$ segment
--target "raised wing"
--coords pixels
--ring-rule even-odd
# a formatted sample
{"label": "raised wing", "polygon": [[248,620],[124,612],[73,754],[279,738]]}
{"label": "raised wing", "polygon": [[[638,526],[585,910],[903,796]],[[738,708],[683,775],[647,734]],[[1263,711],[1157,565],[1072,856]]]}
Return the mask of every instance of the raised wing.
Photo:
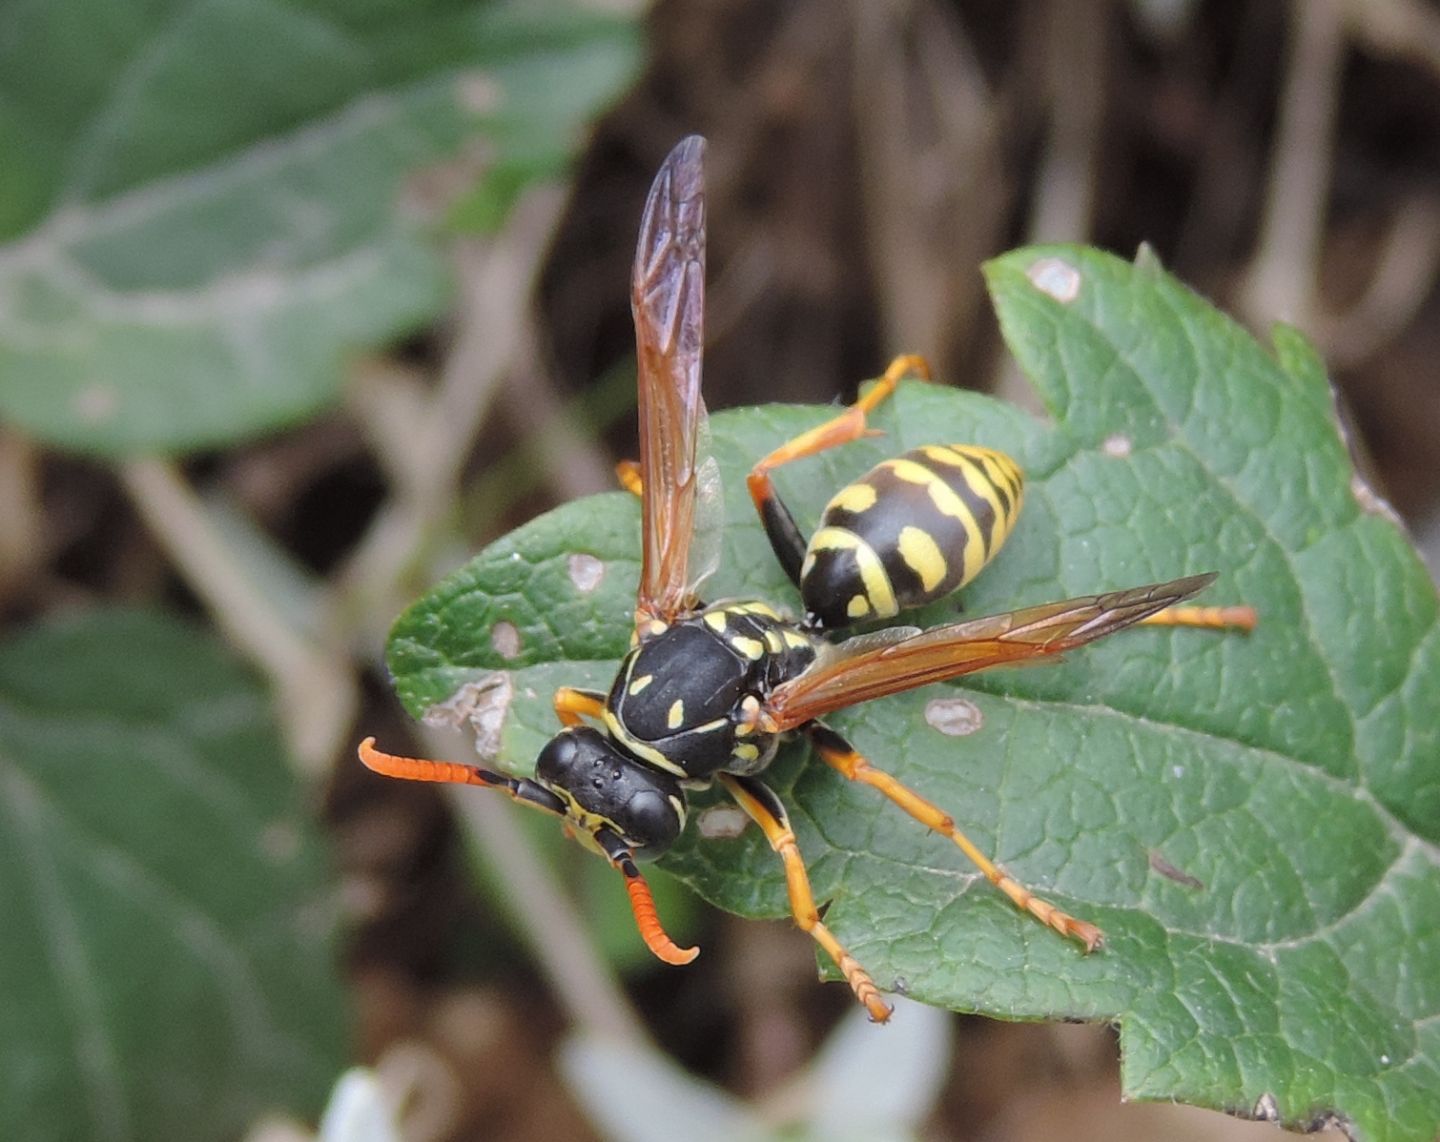
{"label": "raised wing", "polygon": [[705,267],[705,208],[702,164],[705,142],[697,135],[682,140],[666,158],[652,186],[643,214],[632,277],[632,304],[637,340],[642,496],[643,561],[636,611],[637,629],[644,635],[648,623],[667,622],[695,606],[695,584],[710,568],[691,568],[689,555],[698,495],[707,479],[697,460],[697,444],[704,429],[705,413],[700,391]]}
{"label": "raised wing", "polygon": [[1217,577],[1211,573],[1126,590],[1060,601],[934,628],[893,641],[877,642],[873,636],[861,636],[838,645],[802,675],[775,688],[765,708],[782,730],[792,729],[838,709],[995,666],[1041,660],[1113,633],[1200,591]]}

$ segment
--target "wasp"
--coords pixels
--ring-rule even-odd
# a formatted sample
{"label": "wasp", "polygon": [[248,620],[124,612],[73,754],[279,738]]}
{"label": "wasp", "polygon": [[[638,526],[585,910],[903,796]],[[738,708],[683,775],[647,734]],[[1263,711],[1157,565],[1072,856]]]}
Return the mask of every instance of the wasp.
{"label": "wasp", "polygon": [[822,720],[842,708],[995,666],[1044,660],[1141,621],[1248,627],[1255,620],[1249,608],[1176,607],[1216,578],[1208,573],[928,628],[887,628],[843,639],[838,633],[944,597],[970,581],[1000,549],[1021,509],[1024,481],[1019,465],[1001,452],[973,446],[936,445],[884,462],[832,498],[814,535],[806,539],[771,481],[775,468],[866,436],[866,416],[908,373],[929,376],[923,359],[901,356],[855,404],[761,458],[748,476],[748,488],[777,559],[800,592],[804,616],[795,620],[762,599],[703,603],[698,588],[713,566],[698,550],[716,485],[700,445],[706,417],[700,390],[705,276],[704,141],[692,136],[674,148],[658,172],[644,210],[630,288],[638,355],[640,460],[621,467],[621,479],[642,501],[642,562],[631,645],[608,693],[561,687],[553,701],[562,728],[539,754],[532,779],[469,765],[388,755],[367,738],[358,751],[365,766],[393,777],[483,786],[562,819],[570,835],[609,862],[624,878],[639,932],[652,952],[668,964],[689,963],[699,949],[678,947],[664,931],[638,863],[662,855],[685,829],[688,789],[718,782],[758,826],[783,865],[793,917],[835,963],[872,1020],[884,1022],[892,1012],[876,983],[823,922],[785,806],[762,779],[784,736],[802,733],[819,759],[848,779],[873,787],[916,820],[955,843],[1016,906],[1092,951],[1102,942],[1100,929],[1061,910],[1012,878],[969,840],[948,813],[870,762]]}

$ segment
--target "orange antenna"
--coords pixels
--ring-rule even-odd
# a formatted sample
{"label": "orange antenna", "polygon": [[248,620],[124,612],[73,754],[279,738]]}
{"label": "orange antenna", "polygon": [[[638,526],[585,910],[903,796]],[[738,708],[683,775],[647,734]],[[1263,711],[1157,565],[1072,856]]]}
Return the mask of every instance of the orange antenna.
{"label": "orange antenna", "polygon": [[493,780],[490,775],[475,767],[452,762],[392,755],[376,749],[374,737],[368,737],[359,744],[358,755],[363,764],[372,771],[387,776],[411,780],[491,786],[507,784],[504,780]]}

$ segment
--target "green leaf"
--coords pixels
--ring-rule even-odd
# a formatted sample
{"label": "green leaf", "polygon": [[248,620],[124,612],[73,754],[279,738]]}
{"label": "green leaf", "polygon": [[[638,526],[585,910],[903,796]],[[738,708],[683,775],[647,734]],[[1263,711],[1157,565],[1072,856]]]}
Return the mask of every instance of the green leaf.
{"label": "green leaf", "polygon": [[305,418],[335,400],[346,359],[426,323],[443,311],[450,291],[446,266],[425,232],[439,210],[474,184],[466,209],[494,227],[529,180],[552,176],[575,146],[581,125],[630,78],[638,53],[630,21],[556,3],[375,4],[369,0],[339,0],[320,9],[247,0],[191,7],[88,0],[79,4],[10,6],[0,53],[0,414],[56,445],[111,455],[227,444]]}
{"label": "green leaf", "polygon": [[[1249,1111],[1264,1096],[1292,1124],[1334,1111],[1372,1139],[1433,1139],[1440,1120],[1440,637],[1435,589],[1391,518],[1358,486],[1335,424],[1321,364],[1295,332],[1276,332],[1276,357],[1153,265],[1131,266],[1094,251],[1061,247],[1014,252],[986,268],[1008,345],[1039,388],[1053,422],[937,385],[906,384],[873,420],[886,434],[781,470],[779,486],[807,529],[831,493],[882,457],[927,442],[982,442],[1011,452],[1029,473],[1026,508],[1007,546],[962,597],[926,607],[921,624],[1051,600],[1216,569],[1221,577],[1203,601],[1256,605],[1261,625],[1252,635],[1152,628],[1125,631],[1046,669],[996,671],[844,711],[830,721],[866,755],[955,814],[961,828],[1027,885],[1106,931],[1107,947],[1091,957],[1014,910],[951,845],[792,747],[767,774],[789,807],[827,922],[882,985],[938,1005],[1014,1018],[1058,1017],[1120,1021],[1127,1095]],[[511,534],[419,602],[395,625],[390,659],[403,699],[419,715],[486,671],[511,669],[516,698],[502,743],[505,763],[525,769],[553,726],[547,695],[560,682],[604,687],[627,643],[638,546],[636,504],[617,494],[566,506]],[[830,411],[763,406],[715,416],[714,447],[728,490],[724,560],[707,593],[796,602],[753,517],[742,479],[752,460]],[[666,866],[723,907],[757,917],[786,914],[785,882],[762,836],[700,842],[694,823]],[[932,701],[964,702],[973,733],[949,737],[926,719]],[[604,565],[600,586],[585,595],[569,577],[576,551]]]}
{"label": "green leaf", "polygon": [[35,1139],[234,1139],[261,1113],[280,1109],[315,1114],[346,1056],[343,1006],[330,938],[335,916],[324,854],[290,777],[264,689],[211,638],[154,613],[100,612],[32,630],[0,645],[0,907],[5,919],[0,979],[0,1137]]}

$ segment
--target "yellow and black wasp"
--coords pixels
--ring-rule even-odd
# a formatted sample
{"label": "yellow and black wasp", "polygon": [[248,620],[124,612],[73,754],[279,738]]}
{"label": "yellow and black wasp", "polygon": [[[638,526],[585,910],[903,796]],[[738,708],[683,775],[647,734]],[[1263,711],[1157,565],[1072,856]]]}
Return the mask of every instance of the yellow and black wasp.
{"label": "yellow and black wasp", "polygon": [[783,863],[794,920],[828,953],[874,1021],[891,1014],[876,984],[823,923],[785,808],[761,778],[784,735],[804,733],[819,758],[847,778],[875,787],[912,817],[954,842],[1014,904],[1091,950],[1101,942],[1100,930],[1039,898],[980,852],[947,813],[869,762],[820,719],[842,708],[983,669],[1056,655],[1140,621],[1249,627],[1250,609],[1175,607],[1214,580],[1211,574],[1041,605],[921,631],[901,627],[832,642],[832,632],[938,599],[972,580],[1005,541],[1021,507],[1024,477],[1013,459],[986,447],[936,445],[884,462],[834,496],[808,543],[770,481],[774,468],[864,436],[867,415],[908,373],[929,374],[922,359],[902,356],[856,404],[763,457],[749,475],[749,489],[778,560],[800,591],[805,616],[795,621],[761,600],[702,603],[697,588],[710,567],[691,548],[712,484],[699,447],[705,416],[700,390],[705,262],[704,140],[691,136],[671,151],[654,183],[644,212],[632,278],[639,369],[640,461],[621,470],[622,481],[641,496],[643,553],[632,644],[608,693],[562,688],[553,701],[563,728],[541,751],[532,780],[455,763],[392,756],[362,742],[359,757],[373,770],[396,777],[487,786],[563,819],[573,836],[609,861],[625,878],[639,930],[649,948],[666,963],[688,963],[698,951],[678,948],[663,930],[637,861],[664,854],[685,828],[687,787],[718,782],[756,822]]}

